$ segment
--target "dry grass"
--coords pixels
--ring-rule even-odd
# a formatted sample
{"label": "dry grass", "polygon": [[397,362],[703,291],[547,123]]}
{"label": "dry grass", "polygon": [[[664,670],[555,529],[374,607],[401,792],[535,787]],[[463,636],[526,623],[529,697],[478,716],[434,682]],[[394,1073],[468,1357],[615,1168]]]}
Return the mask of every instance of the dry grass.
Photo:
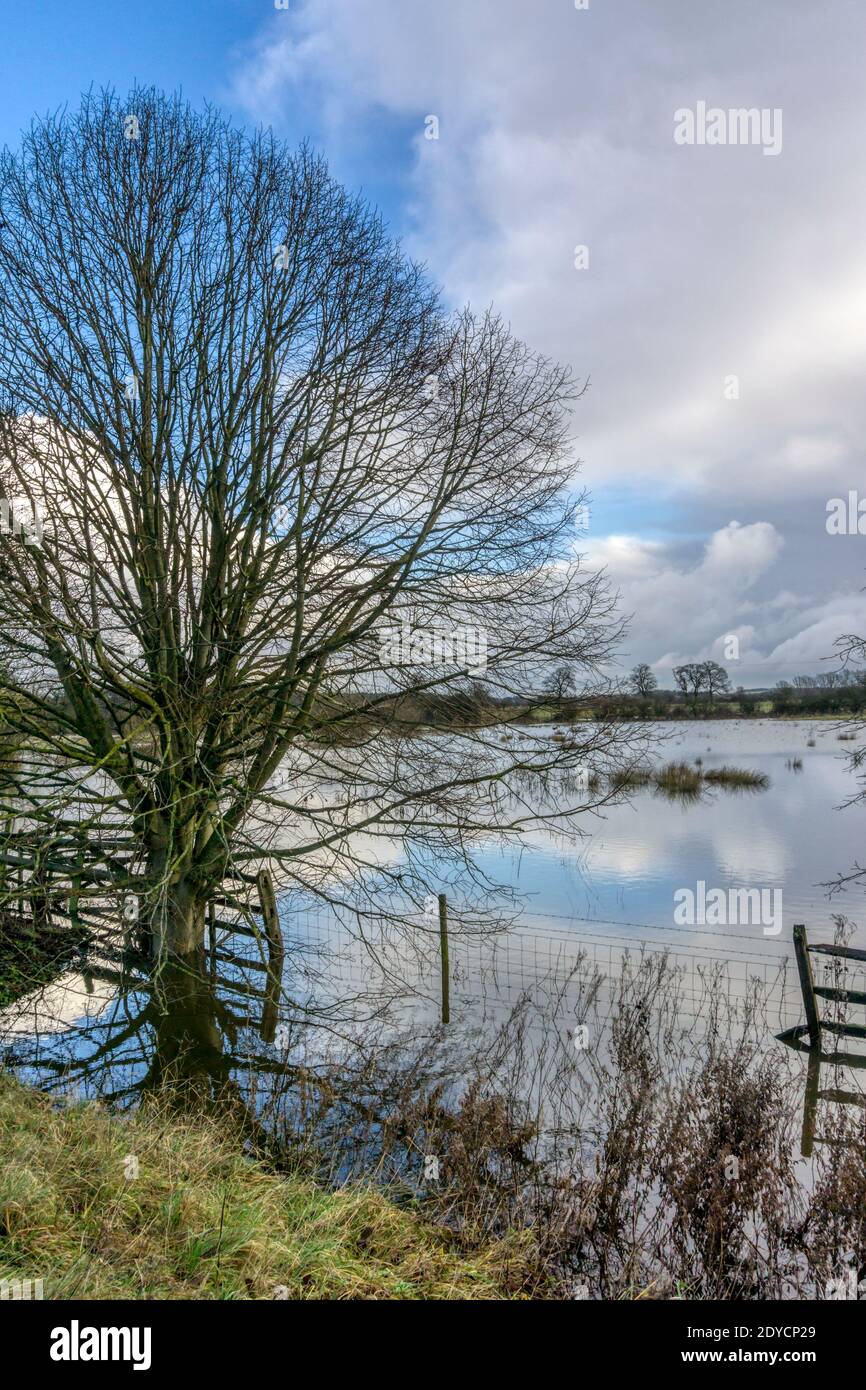
{"label": "dry grass", "polygon": [[[119,1119],[92,1104],[58,1110],[43,1096],[2,1078],[0,1090],[0,1278],[43,1279],[46,1298],[121,1299],[495,1299],[520,1297],[531,1256],[527,1234],[488,1241],[482,1249],[458,1251],[451,1233],[390,1202],[385,1194],[359,1184],[331,1191],[299,1176],[277,1176],[243,1155],[236,1136],[212,1120],[183,1118],[154,1106]],[[127,1177],[129,1155],[137,1160],[138,1177]]]}
{"label": "dry grass", "polygon": [[703,775],[700,769],[684,762],[671,762],[656,771],[653,779],[655,787],[663,793],[690,796],[696,796],[701,792]]}

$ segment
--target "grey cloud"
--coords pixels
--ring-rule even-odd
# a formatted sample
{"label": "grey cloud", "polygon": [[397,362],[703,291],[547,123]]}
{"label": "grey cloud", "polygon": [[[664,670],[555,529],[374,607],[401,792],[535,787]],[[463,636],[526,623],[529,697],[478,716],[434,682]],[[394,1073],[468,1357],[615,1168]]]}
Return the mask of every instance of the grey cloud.
{"label": "grey cloud", "polygon": [[[866,8],[857,0],[793,6],[789,0],[733,0],[717,7],[686,0],[592,0],[586,12],[563,0],[438,0],[435,5],[407,5],[401,0],[315,0],[304,7],[290,38],[272,21],[235,83],[236,96],[255,116],[278,119],[290,103],[306,106],[345,177],[374,113],[384,110],[414,126],[408,246],[427,261],[453,301],[495,302],[524,338],[593,381],[574,418],[585,481],[598,498],[608,485],[668,503],[666,547],[695,526],[712,539],[736,516],[747,527],[767,522],[785,544],[732,592],[749,595],[753,678],[763,684],[789,659],[797,669],[843,622],[859,616],[863,562],[858,545],[829,547],[821,527],[826,499],[865,482],[860,450],[866,430],[866,248],[866,108],[861,100]],[[757,146],[691,147],[674,144],[674,111],[702,100],[723,107],[781,108],[785,139],[778,158],[765,158]],[[700,650],[710,649],[718,622],[736,623],[736,603],[720,611],[706,554],[684,570],[668,549],[668,588],[683,606],[680,625]],[[638,631],[652,629],[651,594],[666,591],[659,575],[631,593]],[[431,111],[441,118],[440,140],[424,141],[422,119]],[[776,597],[786,589],[805,596],[782,620]],[[589,269],[573,268],[577,244],[589,246]],[[738,377],[739,398],[727,398],[725,381]],[[660,631],[658,652],[681,646]]]}

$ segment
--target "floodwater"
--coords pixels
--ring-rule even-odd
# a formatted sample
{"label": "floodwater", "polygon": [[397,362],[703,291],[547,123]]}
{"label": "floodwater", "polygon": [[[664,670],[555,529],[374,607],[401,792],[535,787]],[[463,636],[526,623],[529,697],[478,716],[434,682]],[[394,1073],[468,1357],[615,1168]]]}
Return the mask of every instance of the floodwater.
{"label": "floodwater", "polygon": [[[838,809],[856,790],[843,755],[852,744],[838,741],[836,726],[820,721],[743,721],[703,721],[661,728],[668,736],[657,752],[657,761],[702,761],[704,772],[728,764],[765,774],[770,780],[766,791],[739,793],[719,787],[697,804],[666,799],[645,791],[591,819],[585,846],[567,848],[552,843],[549,836],[521,855],[485,852],[481,860],[495,877],[505,877],[526,895],[527,910],[540,917],[640,923],[663,929],[674,924],[674,893],[703,881],[708,888],[752,887],[782,894],[781,934],[789,940],[792,922],[804,922],[809,929],[825,929],[832,912],[843,911],[855,920],[861,941],[866,942],[866,889],[861,887],[830,900],[824,885],[861,859],[866,809]],[[801,759],[801,772],[787,765]],[[760,929],[754,936],[759,946],[764,935]]]}
{"label": "floodwater", "polygon": [[[664,959],[677,975],[682,1026],[700,1031],[709,989],[721,989],[735,1007],[759,984],[767,1044],[793,1059],[773,1035],[804,1020],[791,940],[793,923],[804,922],[812,942],[833,940],[835,913],[850,920],[848,944],[866,945],[866,892],[860,884],[831,899],[826,884],[861,860],[863,809],[841,807],[855,790],[834,725],[818,721],[703,721],[660,726],[656,761],[702,761],[704,771],[727,764],[766,774],[767,788],[743,793],[719,787],[687,803],[645,788],[587,818],[582,838],[534,830],[520,851],[481,842],[475,859],[492,881],[507,885],[519,896],[510,929],[493,936],[462,932],[460,900],[449,901],[451,1039],[476,1035],[487,1024],[501,1023],[521,999],[534,998],[537,1030],[568,1030],[613,999],[627,961]],[[269,1000],[263,953],[256,940],[224,932],[203,981],[168,983],[168,997],[138,975],[126,977],[112,961],[98,957],[6,1013],[1,1040],[8,1064],[39,1085],[129,1102],[187,1053],[198,1072],[220,1081],[276,1072],[301,1049],[308,1063],[335,1046],[355,1046],[374,1030],[377,1037],[436,1028],[443,1008],[438,918],[407,917],[404,931],[366,929],[363,941],[328,911],[285,899],[280,906],[287,948],[281,998]],[[714,890],[723,890],[724,910],[699,910]],[[751,890],[748,912],[727,890]],[[863,989],[857,966],[851,966],[845,987]],[[683,905],[686,889],[696,896],[693,918]]]}
{"label": "floodwater", "polygon": [[[855,790],[834,727],[818,721],[725,722],[662,725],[655,759],[751,769],[769,780],[752,792],[718,788],[686,801],[644,786],[586,816],[581,836],[534,830],[518,853],[486,839],[475,845],[475,860],[491,884],[509,889],[514,897],[496,932],[478,930],[477,902],[461,901],[457,878],[429,886],[448,890],[449,1022],[445,1026],[438,910],[398,914],[398,921],[354,929],[334,911],[284,892],[279,901],[286,962],[277,980],[252,914],[220,929],[197,971],[163,965],[155,975],[124,956],[122,932],[102,941],[68,974],[5,1012],[0,1029],[6,1067],[62,1100],[97,1098],[119,1109],[180,1080],[183,1103],[231,1105],[252,1137],[313,1153],[325,1178],[371,1177],[419,1197],[426,1192],[427,1098],[454,1118],[470,1096],[508,1097],[509,1114],[532,1116],[547,1173],[571,1172],[583,1192],[604,1163],[625,1161],[616,1107],[646,1104],[638,1130],[664,1136],[677,1096],[686,1096],[707,1183],[739,1147],[752,1165],[753,1142],[776,1145],[753,1165],[789,1212],[790,1250],[757,1228],[750,1249],[761,1263],[764,1297],[856,1297],[856,1269],[848,1265],[842,1169],[866,1105],[865,1041],[822,1032],[821,1051],[778,1037],[806,1021],[792,943],[793,923],[804,922],[811,941],[866,945],[866,894],[859,883],[831,899],[826,885],[861,862],[863,809],[843,806]],[[663,1233],[645,1241],[646,1284],[668,1279],[682,1215],[633,1169],[629,1189],[636,1229]],[[866,995],[866,963],[813,955],[815,984]],[[825,1230],[827,1210],[842,1224],[836,1247],[805,1261],[797,1236],[806,1207],[816,1229]],[[861,1022],[862,1003],[822,997],[825,1021]],[[592,1273],[598,1297],[618,1296],[632,1276]]]}

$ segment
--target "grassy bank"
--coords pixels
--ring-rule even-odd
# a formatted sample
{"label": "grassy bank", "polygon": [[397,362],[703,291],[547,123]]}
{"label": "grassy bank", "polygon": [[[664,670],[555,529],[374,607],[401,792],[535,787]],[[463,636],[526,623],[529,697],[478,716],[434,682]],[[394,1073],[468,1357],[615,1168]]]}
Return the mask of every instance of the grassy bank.
{"label": "grassy bank", "polygon": [[277,1176],[244,1156],[236,1139],[214,1120],[185,1118],[152,1108],[118,1119],[92,1103],[57,1109],[42,1095],[0,1076],[0,1279],[43,1279],[45,1298],[122,1299],[272,1299],[278,1297],[336,1299],[496,1299],[520,1297],[532,1259],[525,1235],[492,1243],[470,1256],[455,1249],[449,1233],[422,1220],[412,1209],[397,1207],[379,1192],[360,1186],[330,1191],[299,1177]]}

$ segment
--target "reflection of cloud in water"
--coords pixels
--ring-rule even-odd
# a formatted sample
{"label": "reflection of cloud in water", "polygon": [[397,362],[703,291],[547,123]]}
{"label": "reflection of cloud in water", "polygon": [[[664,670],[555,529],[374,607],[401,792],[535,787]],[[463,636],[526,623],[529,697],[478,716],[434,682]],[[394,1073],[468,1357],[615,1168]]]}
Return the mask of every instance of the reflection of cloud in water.
{"label": "reflection of cloud in water", "polygon": [[749,828],[723,825],[714,836],[714,847],[720,878],[723,883],[729,880],[742,885],[762,886],[783,885],[793,864],[792,848],[764,823],[757,838]]}
{"label": "reflection of cloud in water", "polygon": [[116,994],[116,988],[113,984],[80,974],[65,974],[56,981],[15,1002],[0,1013],[0,1039],[13,1036],[61,1033],[85,1020],[92,1021],[98,1018]]}
{"label": "reflection of cloud in water", "polygon": [[670,852],[670,840],[662,834],[651,835],[645,834],[639,839],[622,837],[614,839],[600,838],[594,841],[589,858],[591,868],[598,872],[634,879],[658,875],[673,857]]}
{"label": "reflection of cloud in water", "polygon": [[[866,939],[866,894],[862,884],[831,900],[822,885],[861,858],[862,810],[838,808],[853,793],[852,781],[833,736],[821,737],[826,727],[805,721],[707,722],[681,729],[660,751],[661,760],[701,758],[705,770],[725,764],[753,769],[770,777],[769,788],[753,793],[716,787],[698,802],[685,805],[656,796],[651,790],[636,790],[628,803],[606,807],[600,816],[589,815],[581,821],[589,836],[572,844],[542,828],[527,835],[524,854],[484,847],[480,855],[492,874],[515,885],[534,915],[550,914],[575,921],[584,916],[663,925],[671,923],[674,889],[702,880],[714,886],[782,887],[786,924],[801,919],[821,932],[832,931],[831,913],[842,911],[857,923],[857,944]],[[802,755],[805,770],[797,775],[785,766],[787,758]],[[806,748],[806,738],[818,734],[816,748]],[[782,928],[790,945],[790,929]]]}

